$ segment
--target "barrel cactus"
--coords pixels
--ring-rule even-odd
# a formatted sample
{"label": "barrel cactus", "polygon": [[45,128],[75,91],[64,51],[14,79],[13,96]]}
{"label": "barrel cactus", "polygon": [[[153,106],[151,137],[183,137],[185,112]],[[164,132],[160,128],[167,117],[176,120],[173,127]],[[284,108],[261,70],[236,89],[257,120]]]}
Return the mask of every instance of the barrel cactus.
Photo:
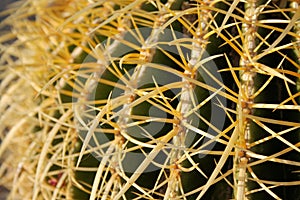
{"label": "barrel cactus", "polygon": [[215,0],[123,0],[119,1],[83,0],[22,0],[9,4],[1,13],[0,64],[0,142],[0,185],[10,191],[6,199],[91,199],[162,199],[166,200],[185,199],[234,199],[238,200],[253,199],[300,199],[300,113],[299,98],[300,94],[299,69],[300,15],[299,2],[295,0],[235,0],[229,1]]}

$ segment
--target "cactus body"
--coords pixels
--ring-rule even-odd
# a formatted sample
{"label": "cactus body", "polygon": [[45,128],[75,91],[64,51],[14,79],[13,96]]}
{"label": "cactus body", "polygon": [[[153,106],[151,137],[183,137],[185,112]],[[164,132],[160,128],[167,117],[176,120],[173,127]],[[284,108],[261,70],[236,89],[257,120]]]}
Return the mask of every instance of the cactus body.
{"label": "cactus body", "polygon": [[71,0],[65,1],[23,0],[10,5],[1,15],[8,15],[1,23],[0,108],[1,158],[0,183],[10,190],[9,199],[161,199],[165,200],[182,199],[298,199],[300,195],[300,172],[299,71],[299,22],[300,14],[298,2],[253,0],[239,1],[132,0],[116,1]]}

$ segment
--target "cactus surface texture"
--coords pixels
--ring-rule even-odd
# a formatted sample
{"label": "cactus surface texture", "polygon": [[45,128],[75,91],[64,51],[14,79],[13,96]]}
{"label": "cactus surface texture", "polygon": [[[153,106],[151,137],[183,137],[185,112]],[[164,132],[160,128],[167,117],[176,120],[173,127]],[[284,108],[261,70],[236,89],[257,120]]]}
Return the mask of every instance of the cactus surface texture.
{"label": "cactus surface texture", "polygon": [[6,198],[10,200],[96,200],[141,200],[146,199],[177,200],[263,200],[267,199],[300,200],[300,15],[299,0],[110,0],[17,0],[1,9],[0,38],[0,187],[9,191]]}

